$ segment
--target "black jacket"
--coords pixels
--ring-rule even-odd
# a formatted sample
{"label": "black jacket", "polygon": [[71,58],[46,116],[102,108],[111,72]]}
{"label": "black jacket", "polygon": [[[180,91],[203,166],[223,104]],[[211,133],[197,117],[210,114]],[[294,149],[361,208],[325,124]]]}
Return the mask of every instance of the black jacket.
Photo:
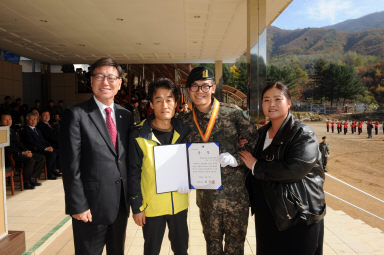
{"label": "black jacket", "polygon": [[10,145],[6,147],[5,148],[5,152],[11,154],[15,157],[22,157],[22,154],[23,152],[28,150],[19,140],[17,136],[16,131],[11,128],[10,129]]}
{"label": "black jacket", "polygon": [[57,136],[55,133],[55,129],[49,126],[45,123],[41,121],[37,124],[37,127],[41,132],[46,141],[48,141],[56,150],[58,147],[58,141]]}
{"label": "black jacket", "polygon": [[322,167],[320,163],[321,156],[318,147],[318,143],[312,129],[294,118],[289,114],[272,141],[271,145],[263,151],[264,143],[267,131],[271,127],[271,122],[259,129],[259,139],[257,143],[253,154],[258,160],[254,168],[254,175],[249,175],[247,179],[247,188],[250,195],[251,209],[255,210],[255,190],[254,186],[258,180],[261,185],[265,200],[275,220],[276,225],[280,231],[288,228],[297,222],[303,220],[310,224],[320,221],[325,216],[325,203],[323,187],[325,175]]}
{"label": "black jacket", "polygon": [[132,117],[129,111],[116,104],[114,105],[115,109],[117,136],[116,151],[111,139],[104,119],[93,97],[85,102],[66,110],[64,114],[63,122],[60,137],[60,156],[63,175],[63,180],[65,196],[66,213],[71,215],[81,213],[89,209],[91,210],[93,220],[93,224],[98,224],[109,225],[113,223],[118,215],[122,192],[124,193],[125,205],[129,213],[128,188],[127,176],[128,168],[128,146],[129,130],[132,124]]}
{"label": "black jacket", "polygon": [[45,149],[46,148],[52,146],[49,142],[44,139],[43,135],[39,129],[35,127],[37,134],[30,126],[26,126],[22,129],[21,134],[21,140],[27,148],[33,152],[37,152],[44,153]]}

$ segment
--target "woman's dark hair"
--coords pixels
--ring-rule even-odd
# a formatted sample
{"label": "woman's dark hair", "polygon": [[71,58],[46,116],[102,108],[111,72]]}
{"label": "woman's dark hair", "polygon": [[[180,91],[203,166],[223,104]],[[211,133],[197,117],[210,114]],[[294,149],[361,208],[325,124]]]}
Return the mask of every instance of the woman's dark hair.
{"label": "woman's dark hair", "polygon": [[89,69],[89,70],[93,76],[93,72],[97,67],[106,66],[112,66],[116,68],[118,72],[118,76],[120,77],[123,75],[123,71],[120,65],[112,59],[110,58],[100,58],[102,59],[98,59],[95,63],[93,63]]}
{"label": "woman's dark hair", "polygon": [[263,90],[261,95],[261,99],[263,99],[263,97],[266,92],[267,91],[273,88],[275,88],[279,89],[288,100],[291,101],[291,95],[289,90],[288,87],[281,82],[277,81],[278,82],[267,84],[267,85]]}
{"label": "woman's dark hair", "polygon": [[153,97],[156,92],[159,88],[163,88],[166,89],[171,90],[176,102],[178,101],[179,96],[179,92],[175,85],[170,79],[166,78],[161,78],[157,80],[151,83],[150,83],[148,91],[148,97],[149,101],[153,102]]}

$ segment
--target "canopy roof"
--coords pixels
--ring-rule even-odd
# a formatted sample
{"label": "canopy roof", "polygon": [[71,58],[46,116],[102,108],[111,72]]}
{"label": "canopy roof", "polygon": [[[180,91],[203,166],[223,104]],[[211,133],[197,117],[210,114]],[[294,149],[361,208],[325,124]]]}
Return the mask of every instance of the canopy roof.
{"label": "canopy roof", "polygon": [[[121,63],[193,63],[212,62],[216,60],[231,62],[246,52],[247,28],[247,0],[90,0],[1,0],[0,5],[0,49],[7,50],[26,57],[53,64],[76,63],[91,63],[100,57],[109,56]],[[292,0],[267,0],[266,24],[270,25]]]}

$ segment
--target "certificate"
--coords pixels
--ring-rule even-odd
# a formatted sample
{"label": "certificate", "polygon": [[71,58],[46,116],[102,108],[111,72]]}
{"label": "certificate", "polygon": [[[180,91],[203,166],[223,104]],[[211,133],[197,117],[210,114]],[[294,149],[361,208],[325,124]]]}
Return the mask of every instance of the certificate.
{"label": "certificate", "polygon": [[172,145],[163,145],[154,147],[155,172],[156,178],[156,189],[157,193],[162,193],[175,191],[181,187],[189,187],[188,170],[188,160],[187,155],[186,144],[174,144]]}
{"label": "certificate", "polygon": [[193,143],[189,145],[188,150],[189,166],[190,180],[191,188],[200,189],[222,189],[221,176],[221,170],[219,160],[219,147],[218,143]]}

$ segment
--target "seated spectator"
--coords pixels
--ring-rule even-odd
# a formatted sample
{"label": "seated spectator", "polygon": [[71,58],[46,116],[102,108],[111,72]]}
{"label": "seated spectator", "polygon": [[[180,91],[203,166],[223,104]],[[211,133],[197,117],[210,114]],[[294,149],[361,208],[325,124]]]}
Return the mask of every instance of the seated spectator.
{"label": "seated spectator", "polygon": [[[60,114],[58,115],[63,116],[64,112],[64,111],[66,108],[64,104],[64,101],[63,100],[59,100],[57,106],[56,105],[56,110],[54,114]],[[51,118],[51,120],[54,120],[54,118]]]}
{"label": "seated spectator", "polygon": [[37,109],[39,112],[41,109],[41,101],[38,99],[36,99],[35,102],[35,104],[33,108]]}
{"label": "seated spectator", "polygon": [[54,120],[52,120],[52,122],[51,126],[53,127],[55,135],[57,136],[55,137],[60,137],[58,136],[60,133],[61,117],[61,115],[57,113],[54,116]]}
{"label": "seated spectator", "polygon": [[11,107],[10,113],[12,117],[13,123],[12,129],[13,128],[17,129],[21,127],[21,116],[20,109],[19,105],[15,102],[13,102],[10,107]]}
{"label": "seated spectator", "polygon": [[11,106],[12,100],[10,96],[5,96],[4,99],[4,103],[0,105],[2,106],[0,107],[2,112],[9,112],[11,110]]}
{"label": "seated spectator", "polygon": [[[12,155],[15,162],[17,166],[23,167],[24,189],[33,189],[37,186],[39,186],[42,184],[37,182],[37,178],[39,178],[41,172],[44,166],[45,160],[44,155],[33,153],[24,146],[19,140],[14,130],[10,127],[10,145],[5,148],[5,153]],[[10,113],[2,113],[1,116],[1,125],[12,127],[12,118]],[[7,164],[7,157],[6,159],[6,166]]]}
{"label": "seated spectator", "polygon": [[51,116],[51,119],[55,118],[54,117],[55,112],[56,114],[56,108],[55,101],[51,99],[51,100],[48,101],[48,104],[46,108],[44,109],[46,109],[50,112]]}
{"label": "seated spectator", "polygon": [[139,124],[141,120],[140,115],[139,108],[138,110],[139,102],[136,100],[132,100],[131,102],[131,106],[132,110],[131,110],[133,118],[134,124],[135,125]]}
{"label": "seated spectator", "polygon": [[33,108],[32,107],[31,112],[37,116],[37,119],[41,118],[40,117],[40,110],[36,109],[38,108]]}
{"label": "seated spectator", "polygon": [[55,131],[49,122],[50,120],[50,113],[48,110],[44,110],[41,112],[41,116],[40,119],[41,119],[37,125],[37,127],[42,134],[44,138],[53,148],[57,150],[58,148],[58,141]]}
{"label": "seated spectator", "polygon": [[57,176],[61,175],[56,169],[56,164],[58,159],[58,155],[55,150],[48,141],[45,140],[42,133],[36,128],[37,122],[37,117],[33,112],[27,114],[26,118],[27,124],[23,129],[21,133],[21,138],[22,142],[26,145],[26,147],[34,153],[40,153],[45,155],[46,159],[48,175],[48,179],[55,180]]}

